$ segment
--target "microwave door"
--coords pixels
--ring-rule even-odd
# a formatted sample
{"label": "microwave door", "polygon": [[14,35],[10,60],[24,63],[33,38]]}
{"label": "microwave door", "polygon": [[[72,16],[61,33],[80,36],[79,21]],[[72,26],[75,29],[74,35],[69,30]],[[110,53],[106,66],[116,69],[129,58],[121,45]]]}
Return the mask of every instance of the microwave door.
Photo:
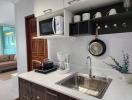
{"label": "microwave door", "polygon": [[39,24],[40,34],[41,36],[45,35],[49,35],[54,34],[53,30],[52,25],[53,18],[49,19],[48,19],[40,21]]}
{"label": "microwave door", "polygon": [[53,33],[56,34],[55,29],[55,18],[53,16],[52,25]]}

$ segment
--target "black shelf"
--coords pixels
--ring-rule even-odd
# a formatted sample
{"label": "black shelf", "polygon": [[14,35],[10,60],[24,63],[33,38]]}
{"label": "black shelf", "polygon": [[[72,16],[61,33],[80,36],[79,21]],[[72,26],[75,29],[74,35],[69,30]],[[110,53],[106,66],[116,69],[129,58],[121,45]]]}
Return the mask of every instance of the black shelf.
{"label": "black shelf", "polygon": [[[125,19],[125,20],[128,19],[132,19],[132,11],[130,11],[128,12],[118,13],[114,15],[111,15],[98,18],[87,20],[89,22],[96,22],[107,21],[112,20]],[[72,24],[78,24],[83,22],[87,22],[85,21],[79,21],[81,22],[69,23]]]}
{"label": "black shelf", "polygon": [[131,18],[132,20],[132,11],[127,12],[121,13],[120,13],[113,15],[102,17],[94,19],[89,20],[91,21],[98,22],[112,20],[118,20],[118,19],[122,20],[125,19],[123,20],[130,19]]}
{"label": "black shelf", "polygon": [[[70,33],[75,33],[70,35],[78,35],[76,34],[81,35],[83,33],[88,34],[95,35],[96,26],[97,22],[101,28],[99,31],[99,33],[104,34],[108,34],[128,32],[132,32],[132,27],[131,29],[132,23],[132,11],[128,11],[130,12],[125,12],[116,14],[114,15],[102,17],[94,19],[89,20],[87,21],[83,21],[76,23],[70,24],[70,28],[72,25],[73,31],[70,31]],[[105,28],[105,25],[109,26],[107,27],[109,28]],[[86,23],[87,22],[89,23],[88,27]],[[117,26],[116,28],[114,25],[115,23]],[[125,24],[124,26],[122,25]],[[82,31],[79,31],[80,30]]]}
{"label": "black shelf", "polygon": [[[94,29],[96,29],[96,25],[98,22],[98,26],[99,25],[101,29],[99,31],[100,34],[112,34],[119,33],[128,32],[132,32],[132,27],[131,29],[132,23],[132,13],[130,10],[129,12],[125,12],[116,14],[115,15],[107,16],[95,19],[90,20],[92,24],[93,22],[94,26]],[[94,33],[91,34],[95,35],[95,31]],[[106,28],[105,26],[107,25],[108,27]]]}
{"label": "black shelf", "polygon": [[[69,27],[70,26],[70,29],[69,32],[70,32],[70,36],[77,36],[77,35],[87,35],[91,33],[93,27],[91,27],[92,26],[92,23],[90,22],[90,20],[87,20],[87,21],[80,21],[80,22],[76,22],[76,23],[70,23]],[[90,23],[91,23],[91,24]]]}
{"label": "black shelf", "polygon": [[[86,23],[86,21],[82,21],[77,23],[70,24],[70,34],[75,35],[82,35],[80,34],[85,33],[85,35],[87,30],[89,32],[86,34],[95,35],[96,25],[97,23],[100,27],[99,32],[101,34],[111,34],[127,32],[132,32],[132,10],[127,12],[125,10],[123,7],[123,2],[121,2],[119,3],[107,6],[94,9],[82,11],[80,12],[78,12],[74,13],[81,16],[83,13],[87,13],[86,12],[91,14],[91,19],[87,21],[88,23],[88,28],[86,24],[86,27],[85,24],[81,25],[81,23]],[[116,9],[117,13],[117,14],[106,16],[107,14],[110,10],[110,9],[114,9],[112,8]],[[102,17],[98,18],[93,18],[93,17],[97,12],[101,12],[102,13]],[[81,28],[81,32],[79,31]],[[87,27],[88,29],[88,30],[86,29]],[[75,26],[77,27],[74,27]],[[83,31],[84,30],[86,31]],[[72,34],[73,33],[75,34]]]}

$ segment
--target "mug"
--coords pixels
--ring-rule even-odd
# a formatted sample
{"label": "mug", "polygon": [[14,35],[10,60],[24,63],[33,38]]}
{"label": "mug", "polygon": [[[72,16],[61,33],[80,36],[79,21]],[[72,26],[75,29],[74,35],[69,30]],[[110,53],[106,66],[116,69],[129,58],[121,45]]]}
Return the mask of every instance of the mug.
{"label": "mug", "polygon": [[124,6],[124,8],[127,10],[125,11],[129,11],[132,7],[132,0],[123,0]]}
{"label": "mug", "polygon": [[80,22],[81,20],[81,16],[79,15],[75,15],[74,18],[74,24],[76,22]]}
{"label": "mug", "polygon": [[90,13],[83,13],[82,15],[82,19],[83,21],[90,20]]}
{"label": "mug", "polygon": [[112,9],[108,12],[108,15],[113,15],[117,14],[116,8],[115,10],[114,8]]}
{"label": "mug", "polygon": [[102,16],[101,12],[97,12],[94,16],[94,18],[98,18],[102,17]]}

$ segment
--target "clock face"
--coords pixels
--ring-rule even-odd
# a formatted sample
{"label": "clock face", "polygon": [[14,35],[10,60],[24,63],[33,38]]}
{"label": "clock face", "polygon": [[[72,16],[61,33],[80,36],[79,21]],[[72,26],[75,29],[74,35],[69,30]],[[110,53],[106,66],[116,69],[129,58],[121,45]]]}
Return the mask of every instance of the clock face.
{"label": "clock face", "polygon": [[103,50],[103,45],[101,45],[101,44],[97,42],[94,42],[90,44],[89,48],[89,52],[93,55],[97,56],[102,54]]}

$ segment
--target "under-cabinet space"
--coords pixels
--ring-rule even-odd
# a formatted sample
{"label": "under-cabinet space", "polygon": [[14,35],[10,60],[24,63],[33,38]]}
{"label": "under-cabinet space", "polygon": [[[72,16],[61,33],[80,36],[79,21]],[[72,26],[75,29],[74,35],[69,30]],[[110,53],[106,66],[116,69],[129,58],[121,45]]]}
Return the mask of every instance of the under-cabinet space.
{"label": "under-cabinet space", "polygon": [[68,26],[70,26],[70,33],[69,31],[70,35],[70,36],[79,35],[86,35],[91,34],[91,29],[92,29],[90,25],[90,21],[83,21],[76,23],[72,23]]}
{"label": "under-cabinet space", "polygon": [[83,21],[85,22],[80,22],[79,25],[79,34],[83,34],[88,33],[89,26],[89,22],[87,21]]}
{"label": "under-cabinet space", "polygon": [[70,35],[71,36],[80,34],[79,33],[79,23],[72,23],[74,24],[70,24],[70,33],[69,31]]}

